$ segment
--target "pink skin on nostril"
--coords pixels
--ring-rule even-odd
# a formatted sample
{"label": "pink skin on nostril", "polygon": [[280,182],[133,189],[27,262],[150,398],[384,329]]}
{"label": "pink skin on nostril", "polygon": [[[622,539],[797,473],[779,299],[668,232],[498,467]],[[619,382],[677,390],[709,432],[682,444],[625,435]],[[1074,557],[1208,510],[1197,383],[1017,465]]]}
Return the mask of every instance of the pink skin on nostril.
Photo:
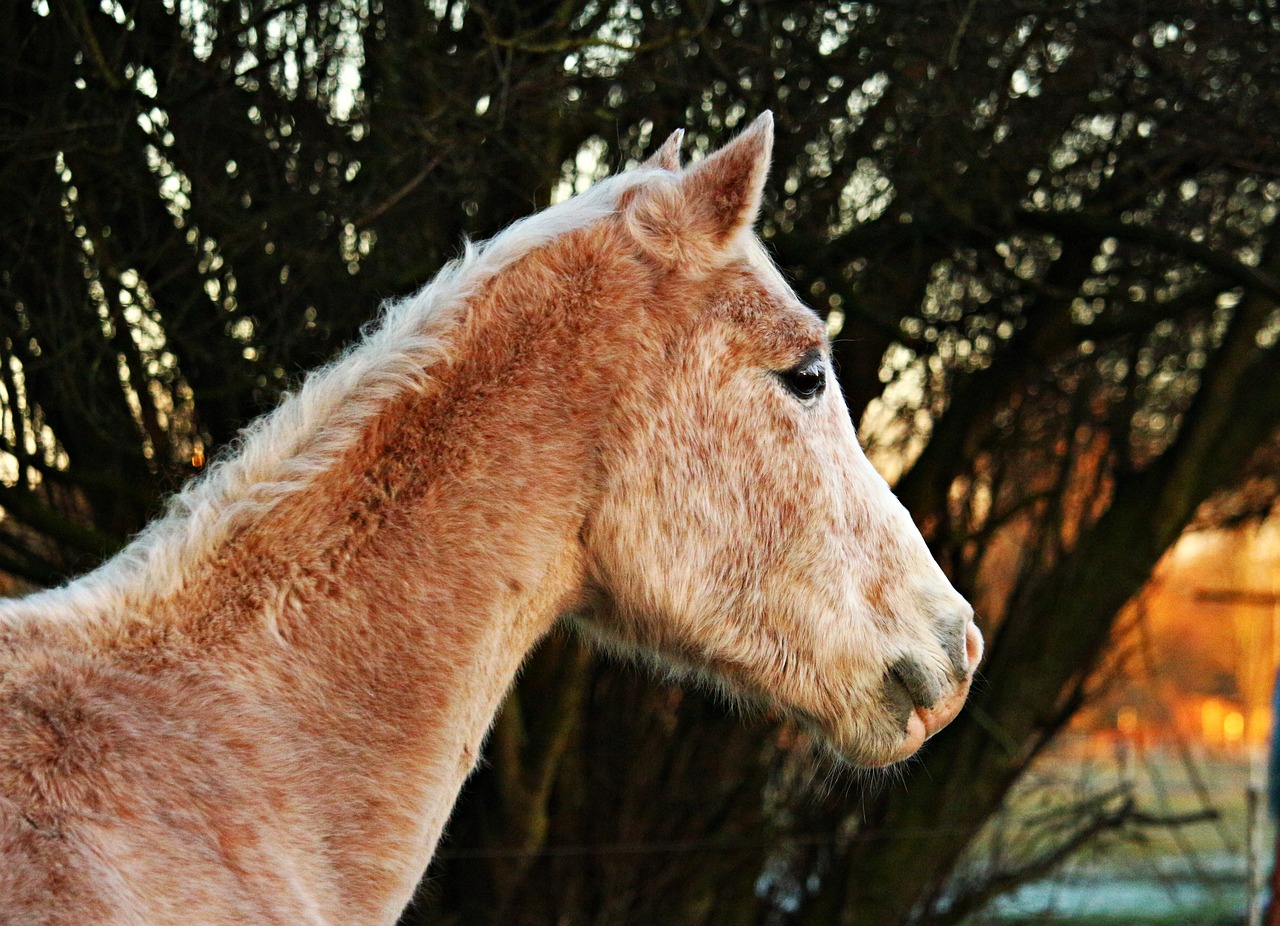
{"label": "pink skin on nostril", "polygon": [[971,676],[981,661],[984,651],[984,641],[981,633],[974,622],[970,621],[966,627],[965,642],[966,648],[967,670]]}

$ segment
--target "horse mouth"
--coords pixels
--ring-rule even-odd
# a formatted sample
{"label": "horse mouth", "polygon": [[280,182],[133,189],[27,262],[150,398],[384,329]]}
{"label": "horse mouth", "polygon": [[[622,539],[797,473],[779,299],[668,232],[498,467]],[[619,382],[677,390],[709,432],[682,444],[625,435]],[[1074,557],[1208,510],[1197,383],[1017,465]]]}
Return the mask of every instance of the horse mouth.
{"label": "horse mouth", "polygon": [[897,748],[881,765],[886,766],[908,759],[919,751],[926,741],[954,720],[965,704],[970,689],[972,676],[968,676],[954,692],[939,703],[930,708],[915,706],[907,718],[903,737]]}
{"label": "horse mouth", "polygon": [[897,659],[886,668],[877,695],[872,700],[871,731],[863,723],[861,733],[846,729],[844,737],[834,730],[830,740],[834,748],[849,762],[862,768],[882,768],[904,761],[917,753],[927,741],[956,718],[966,703],[976,668],[982,654],[981,638],[974,629],[967,632],[963,673],[939,673],[910,658]]}

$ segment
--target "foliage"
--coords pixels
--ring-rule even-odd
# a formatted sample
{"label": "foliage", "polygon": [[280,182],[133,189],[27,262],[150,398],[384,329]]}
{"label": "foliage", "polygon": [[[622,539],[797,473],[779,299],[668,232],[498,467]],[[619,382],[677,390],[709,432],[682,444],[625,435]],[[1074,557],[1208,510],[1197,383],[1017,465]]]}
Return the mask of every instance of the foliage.
{"label": "foliage", "polygon": [[488,765],[468,791],[431,887],[408,920],[484,922],[944,922],[990,884],[948,885],[948,875],[1023,769],[1080,704],[1116,617],[1162,553],[1193,518],[1249,516],[1272,505],[1280,402],[1280,241],[1274,231],[1280,180],[1280,11],[1273,0],[1019,2],[497,2],[354,0],[167,1],[19,0],[0,11],[3,95],[0,243],[0,569],[37,585],[86,568],[120,545],[172,490],[298,376],[354,338],[381,299],[409,292],[456,252],[461,233],[481,236],[647,151],[673,127],[689,128],[689,148],[704,150],[764,107],[775,109],[780,132],[764,232],[797,287],[830,322],[843,386],[868,443],[961,587],[981,605],[991,646],[984,690],[899,783],[868,787],[813,763],[794,729],[764,717],[745,726],[714,705],[592,660],[562,636],[541,650],[495,726]]}

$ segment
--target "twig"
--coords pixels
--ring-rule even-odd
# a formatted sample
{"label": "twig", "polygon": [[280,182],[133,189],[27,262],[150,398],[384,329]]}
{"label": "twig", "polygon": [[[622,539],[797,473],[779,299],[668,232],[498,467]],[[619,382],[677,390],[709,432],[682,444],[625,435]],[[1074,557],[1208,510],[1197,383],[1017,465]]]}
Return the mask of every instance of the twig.
{"label": "twig", "polygon": [[1131,826],[1173,828],[1217,820],[1219,816],[1217,809],[1207,808],[1189,813],[1158,815],[1138,810],[1133,797],[1125,797],[1116,807],[1099,813],[1058,845],[1023,865],[998,871],[959,892],[944,909],[926,917],[923,921],[930,926],[950,926],[961,921],[986,905],[990,900],[1023,884],[1048,875],[1082,847],[1105,832],[1114,832]]}
{"label": "twig", "polygon": [[948,66],[952,69],[956,69],[958,65],[959,48],[967,32],[977,0],[970,0],[959,21],[956,32],[953,38],[948,57]]}
{"label": "twig", "polygon": [[356,220],[354,224],[356,228],[362,230],[378,219],[421,185],[431,173],[440,165],[452,149],[446,149],[429,162],[412,178],[380,204],[360,218]]}

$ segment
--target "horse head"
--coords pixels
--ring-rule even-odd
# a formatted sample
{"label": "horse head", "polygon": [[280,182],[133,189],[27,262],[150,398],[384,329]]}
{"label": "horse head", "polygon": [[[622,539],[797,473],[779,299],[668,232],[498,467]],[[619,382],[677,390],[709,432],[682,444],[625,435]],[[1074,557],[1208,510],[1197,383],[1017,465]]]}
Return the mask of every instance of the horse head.
{"label": "horse head", "polygon": [[736,691],[759,694],[817,728],[837,751],[859,766],[880,766],[906,758],[959,713],[983,649],[971,608],[943,574],[907,512],[862,452],[837,382],[823,323],[791,290],[754,233],[772,147],[772,120],[766,114],[732,143],[686,170],[678,167],[676,135],[644,166],[656,175],[621,198],[616,222],[650,279],[640,330],[626,356],[609,359],[620,368],[609,436],[601,452],[605,487],[583,534],[596,604],[578,619],[616,647],[652,653]]}

